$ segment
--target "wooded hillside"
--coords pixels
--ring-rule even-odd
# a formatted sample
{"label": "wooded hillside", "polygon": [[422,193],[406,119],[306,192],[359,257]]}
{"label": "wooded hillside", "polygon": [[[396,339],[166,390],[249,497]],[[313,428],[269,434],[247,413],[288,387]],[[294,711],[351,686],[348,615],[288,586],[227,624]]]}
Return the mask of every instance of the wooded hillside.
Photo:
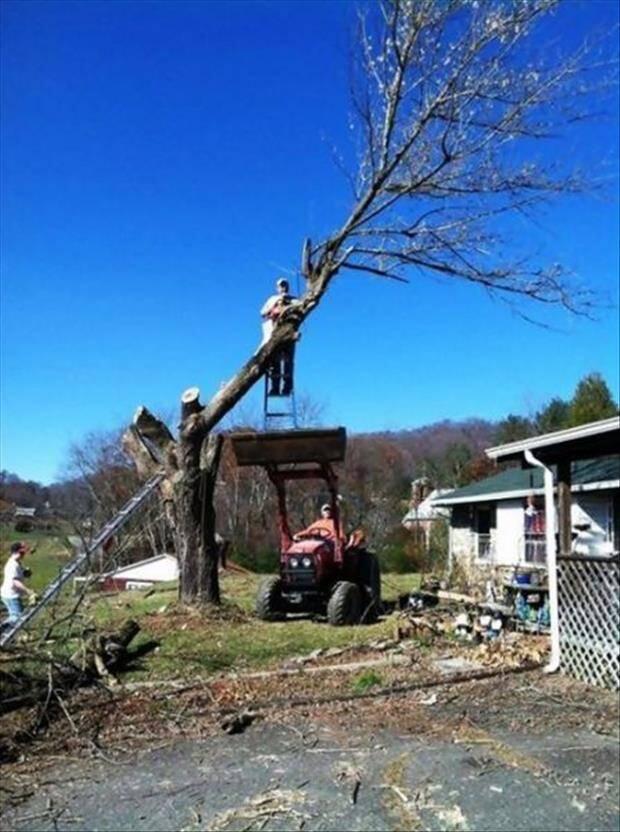
{"label": "wooded hillside", "polygon": [[[498,423],[482,419],[445,420],[422,427],[391,432],[371,432],[349,436],[346,462],[342,468],[340,486],[343,514],[348,528],[363,527],[373,548],[378,552],[387,568],[406,571],[420,568],[421,552],[400,524],[410,502],[412,480],[425,476],[432,488],[455,488],[483,478],[496,471],[494,465],[483,453],[487,447],[617,414],[617,405],[604,379],[596,372],[581,378],[571,399],[552,398],[536,412],[525,415],[510,414]],[[113,515],[140,486],[133,462],[121,451],[121,429],[104,433],[91,433],[69,450],[66,478],[46,487],[5,471],[0,472],[0,504],[5,521],[9,520],[14,505],[35,507],[41,524],[46,516],[65,518],[80,528],[85,521],[96,527]],[[225,444],[216,489],[218,532],[232,543],[232,557],[245,566],[260,571],[274,568],[277,542],[275,518],[276,507],[271,485],[262,470],[237,468],[230,448]],[[142,534],[137,534],[126,556],[133,560],[171,549],[171,537],[159,506],[151,505],[140,520]],[[292,524],[300,529],[314,519],[327,495],[313,491],[307,484],[299,483],[289,492]],[[324,423],[318,407],[305,409],[307,426]]]}

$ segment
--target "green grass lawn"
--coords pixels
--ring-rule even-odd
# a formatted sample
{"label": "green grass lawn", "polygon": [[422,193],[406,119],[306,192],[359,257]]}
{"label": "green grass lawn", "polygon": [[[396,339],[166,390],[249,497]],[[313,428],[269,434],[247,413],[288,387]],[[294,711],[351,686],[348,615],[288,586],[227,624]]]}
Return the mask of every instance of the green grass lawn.
{"label": "green grass lawn", "polygon": [[[294,617],[282,622],[263,622],[254,617],[253,612],[256,589],[263,575],[224,576],[222,584],[224,602],[221,615],[181,609],[176,602],[176,588],[170,588],[150,593],[128,592],[89,601],[89,611],[103,627],[112,627],[127,618],[135,618],[143,628],[136,644],[153,639],[161,641],[158,650],[143,660],[141,669],[131,673],[137,678],[190,677],[197,674],[206,675],[217,671],[260,667],[280,662],[288,657],[307,654],[319,648],[360,646],[373,641],[392,637],[393,624],[389,615],[374,624],[351,627],[332,627],[323,621],[317,622],[301,617]],[[385,575],[383,596],[386,601],[395,601],[399,595],[410,591],[419,585],[419,575],[415,574]]]}
{"label": "green grass lawn", "polygon": [[[206,675],[219,671],[269,666],[292,656],[307,654],[319,648],[355,646],[390,637],[393,631],[392,623],[387,616],[373,625],[337,628],[301,617],[270,623],[259,621],[253,614],[256,592],[263,575],[224,574],[222,582],[223,605],[221,611],[209,612],[184,608],[177,604],[177,585],[162,585],[154,591],[132,591],[105,595],[98,593],[88,594],[80,610],[82,625],[95,624],[99,629],[112,630],[128,618],[135,618],[143,628],[136,641],[136,646],[155,639],[161,644],[156,651],[149,653],[128,676],[135,678],[164,678]],[[0,544],[0,562],[4,564],[12,540],[23,540],[30,545],[37,544],[37,551],[24,559],[33,572],[28,584],[39,593],[67,562],[70,552],[66,538],[35,532],[20,534],[0,529],[3,533]],[[419,585],[418,574],[388,574],[383,576],[383,598],[389,602]],[[68,583],[52,613],[59,617],[74,601],[72,582]],[[49,624],[50,615],[44,612],[32,627],[40,633]],[[65,644],[56,642],[60,652],[71,654],[77,643],[71,639]]]}
{"label": "green grass lawn", "polygon": [[31,548],[36,545],[36,550],[24,558],[23,564],[32,570],[32,577],[26,582],[34,591],[40,593],[58,573],[72,554],[72,550],[64,534],[51,534],[45,531],[36,530],[26,533],[20,533],[15,531],[12,526],[2,525],[0,529],[0,569],[2,569],[10,551],[10,547],[13,542],[22,541]]}

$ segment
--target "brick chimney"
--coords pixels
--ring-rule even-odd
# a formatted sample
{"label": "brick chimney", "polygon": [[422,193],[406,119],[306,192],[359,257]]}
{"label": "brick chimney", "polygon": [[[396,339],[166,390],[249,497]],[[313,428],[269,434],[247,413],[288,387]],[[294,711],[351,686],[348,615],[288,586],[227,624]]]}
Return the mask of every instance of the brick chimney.
{"label": "brick chimney", "polygon": [[432,489],[428,477],[422,477],[412,481],[411,486],[411,508],[417,508],[430,493]]}

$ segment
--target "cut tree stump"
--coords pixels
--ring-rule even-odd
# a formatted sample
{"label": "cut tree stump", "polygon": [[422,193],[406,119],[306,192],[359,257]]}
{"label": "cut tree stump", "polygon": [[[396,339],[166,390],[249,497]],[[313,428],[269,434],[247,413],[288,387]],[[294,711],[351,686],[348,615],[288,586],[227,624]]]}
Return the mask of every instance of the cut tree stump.
{"label": "cut tree stump", "polygon": [[76,651],[70,661],[85,672],[104,678],[114,678],[113,674],[124,665],[128,656],[127,648],[141,629],[135,620],[129,620],[124,623],[119,631],[111,634],[96,634],[88,639],[80,650]]}

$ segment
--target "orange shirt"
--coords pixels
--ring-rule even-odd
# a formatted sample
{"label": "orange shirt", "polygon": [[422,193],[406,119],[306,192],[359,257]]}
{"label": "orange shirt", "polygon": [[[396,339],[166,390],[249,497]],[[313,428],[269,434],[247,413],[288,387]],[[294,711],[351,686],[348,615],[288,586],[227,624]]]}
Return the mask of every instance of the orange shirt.
{"label": "orange shirt", "polygon": [[334,539],[336,538],[336,530],[333,518],[322,518],[322,516],[305,529],[297,533],[300,535],[309,535],[316,531],[320,535]]}

